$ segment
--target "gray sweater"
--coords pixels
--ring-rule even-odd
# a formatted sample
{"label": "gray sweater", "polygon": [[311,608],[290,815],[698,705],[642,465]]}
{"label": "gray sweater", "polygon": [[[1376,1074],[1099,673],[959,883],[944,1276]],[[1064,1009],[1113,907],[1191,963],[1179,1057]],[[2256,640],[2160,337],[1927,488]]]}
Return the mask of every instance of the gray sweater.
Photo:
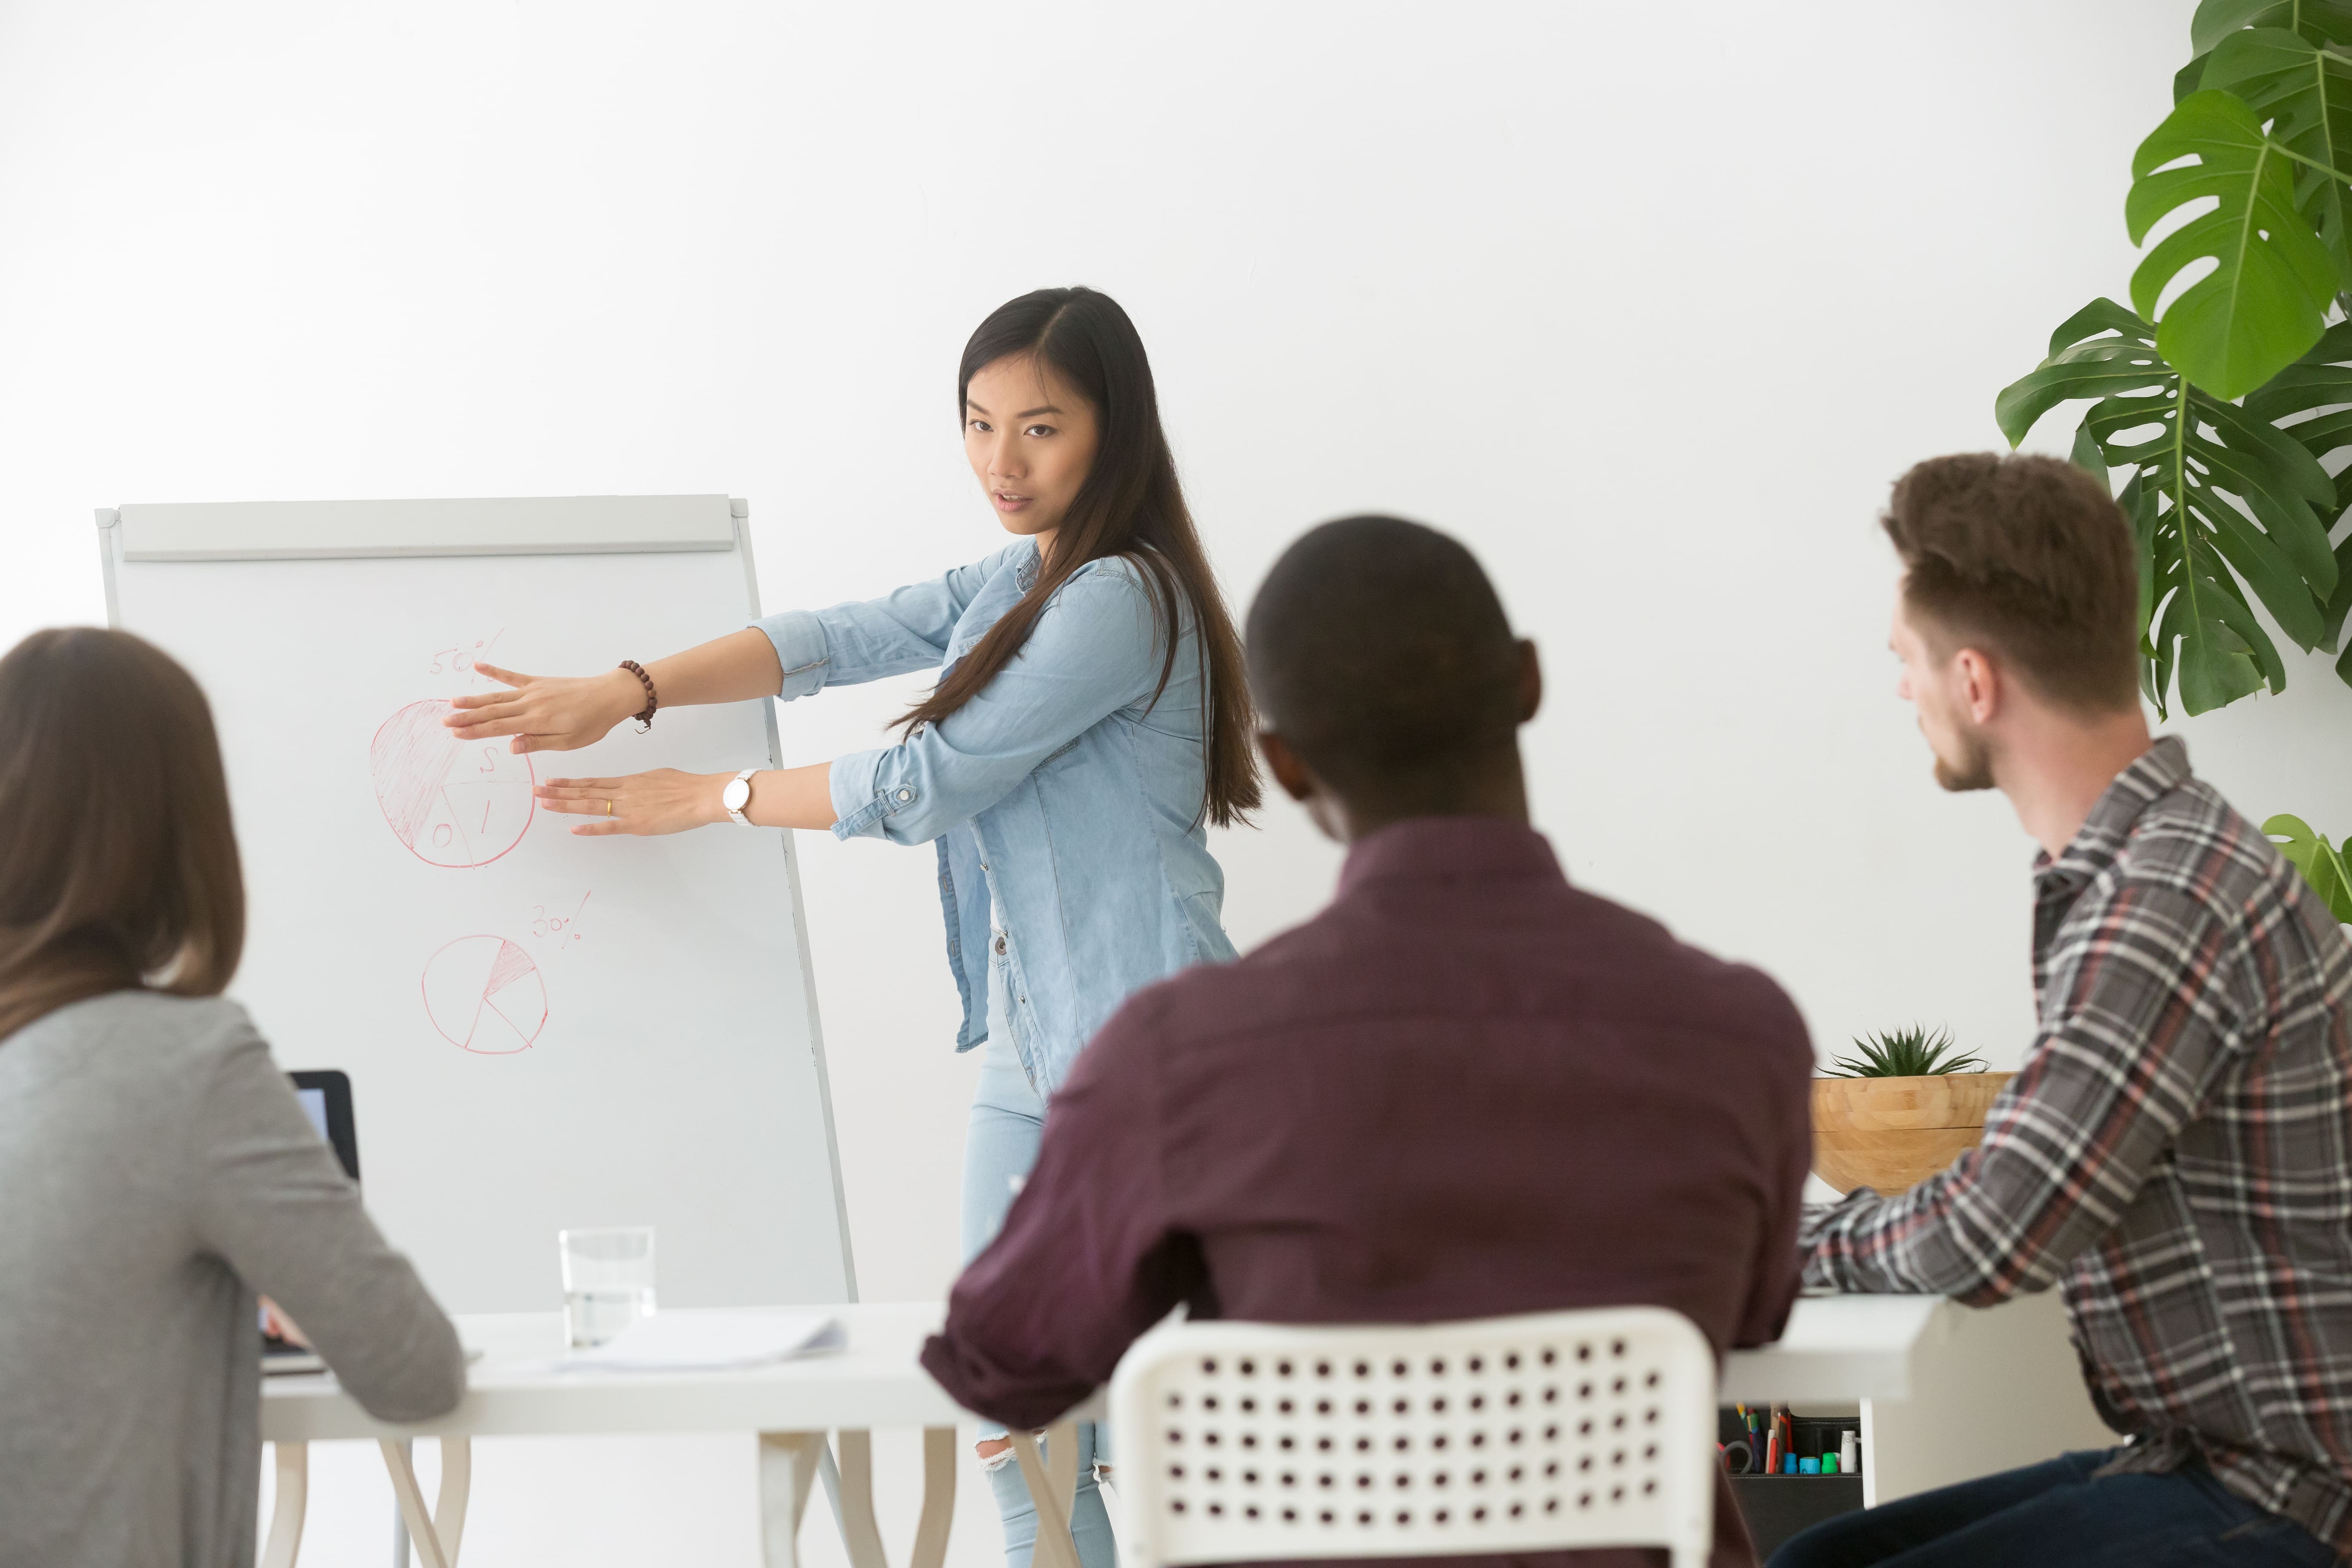
{"label": "gray sweater", "polygon": [[0,1041],[0,1568],[247,1568],[255,1559],[259,1458],[257,1290],[278,1300],[361,1404],[385,1420],[423,1420],[452,1409],[465,1390],[463,1354],[456,1333],[405,1259],[388,1247],[240,1006],[126,991],[61,1007]]}

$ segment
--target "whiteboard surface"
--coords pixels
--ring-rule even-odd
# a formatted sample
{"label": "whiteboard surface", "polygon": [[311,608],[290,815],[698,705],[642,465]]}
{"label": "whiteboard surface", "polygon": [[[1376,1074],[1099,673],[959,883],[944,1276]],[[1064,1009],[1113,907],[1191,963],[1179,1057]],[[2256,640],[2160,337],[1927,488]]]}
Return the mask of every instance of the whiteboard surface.
{"label": "whiteboard surface", "polygon": [[[629,724],[582,752],[513,756],[502,742],[458,748],[433,734],[431,702],[497,687],[471,668],[478,657],[520,671],[580,674],[659,656],[740,627],[754,610],[750,562],[738,543],[721,551],[357,559],[124,561],[121,527],[103,528],[119,625],[157,643],[188,667],[208,693],[223,743],[251,912],[245,960],[234,988],[287,1068],[341,1068],[352,1076],[369,1210],[451,1311],[545,1310],[561,1300],[555,1232],[564,1226],[653,1224],[662,1301],[694,1307],[846,1300],[854,1290],[789,832],[720,826],[660,837],[576,837],[527,795],[532,778],[614,774],[666,766],[707,773],[774,764],[766,702],[665,710],[648,734]],[[413,534],[430,538],[463,503],[402,503]],[[251,537],[251,520],[215,507],[217,537]]]}

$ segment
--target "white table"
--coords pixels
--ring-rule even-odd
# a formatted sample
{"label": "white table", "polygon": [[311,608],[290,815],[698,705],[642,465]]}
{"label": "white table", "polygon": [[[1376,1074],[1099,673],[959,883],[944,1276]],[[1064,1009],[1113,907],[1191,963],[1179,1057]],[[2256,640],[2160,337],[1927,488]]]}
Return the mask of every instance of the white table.
{"label": "white table", "polygon": [[[549,1363],[564,1350],[562,1313],[460,1316],[456,1322],[467,1347],[483,1350],[458,1409],[436,1421],[404,1427],[373,1421],[326,1373],[265,1380],[260,1434],[276,1446],[277,1502],[261,1568],[293,1568],[307,1493],[307,1442],[372,1437],[379,1441],[423,1568],[453,1568],[463,1530],[473,1436],[740,1431],[759,1434],[763,1557],[770,1568],[794,1568],[796,1534],[830,1431],[838,1440],[843,1530],[854,1568],[887,1568],[872,1509],[871,1429],[887,1426],[924,1428],[924,1499],[909,1568],[940,1568],[953,1505],[956,1425],[965,1415],[919,1365],[916,1355],[944,1314],[941,1303],[840,1306],[848,1342],[845,1352],[740,1372],[682,1374],[556,1373]],[[1833,1297],[1800,1300],[1780,1342],[1727,1357],[1721,1395],[1724,1402],[1860,1405],[1864,1506],[2116,1440],[2093,1412],[2054,1293],[1978,1311],[1934,1297]],[[1016,1453],[1040,1509],[1037,1568],[1077,1568],[1066,1529],[1078,1447],[1070,1422],[1102,1418],[1098,1395],[1054,1427],[1045,1461],[1027,1435],[1014,1435]],[[420,1436],[442,1440],[442,1479],[437,1505],[429,1516],[403,1442]]]}
{"label": "white table", "polygon": [[1983,1310],[1968,1309],[1938,1297],[1847,1296],[1800,1299],[1780,1342],[1727,1357],[1720,1397],[1727,1404],[1860,1404],[1864,1506],[2045,1459],[2072,1449],[2109,1447],[2118,1441],[2091,1405],[2055,1291]]}
{"label": "white table", "polygon": [[[769,1568],[793,1568],[797,1531],[831,1431],[838,1436],[843,1531],[855,1568],[887,1568],[872,1506],[870,1432],[878,1426],[923,1427],[924,1493],[910,1568],[940,1568],[955,1496],[955,1426],[965,1415],[917,1363],[920,1343],[944,1316],[940,1303],[833,1307],[847,1331],[845,1350],[756,1369],[696,1373],[558,1372],[551,1364],[565,1349],[562,1313],[463,1315],[455,1320],[466,1346],[484,1352],[469,1369],[467,1394],[454,1412],[435,1421],[403,1426],[372,1419],[327,1373],[269,1377],[264,1381],[260,1435],[275,1446],[277,1500],[261,1568],[293,1568],[307,1498],[309,1441],[374,1438],[380,1442],[422,1568],[452,1568],[461,1539],[470,1477],[469,1438],[479,1436],[741,1431],[759,1435],[762,1552]],[[442,1479],[436,1506],[429,1515],[403,1442],[421,1436],[441,1440]],[[1066,1521],[1068,1491],[1058,1488],[1065,1468],[1074,1487],[1076,1442],[1055,1444],[1057,1500]]]}

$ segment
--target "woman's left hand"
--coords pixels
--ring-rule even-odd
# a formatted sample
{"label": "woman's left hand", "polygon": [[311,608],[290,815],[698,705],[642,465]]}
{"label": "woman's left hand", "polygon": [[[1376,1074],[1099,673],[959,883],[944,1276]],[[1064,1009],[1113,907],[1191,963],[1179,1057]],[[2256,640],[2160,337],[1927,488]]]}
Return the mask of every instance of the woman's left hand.
{"label": "woman's left hand", "polygon": [[583,836],[622,834],[646,836],[668,834],[727,820],[720,796],[730,774],[699,775],[673,769],[663,769],[614,778],[547,780],[533,792],[542,806],[548,810],[593,819],[572,826],[570,832]]}

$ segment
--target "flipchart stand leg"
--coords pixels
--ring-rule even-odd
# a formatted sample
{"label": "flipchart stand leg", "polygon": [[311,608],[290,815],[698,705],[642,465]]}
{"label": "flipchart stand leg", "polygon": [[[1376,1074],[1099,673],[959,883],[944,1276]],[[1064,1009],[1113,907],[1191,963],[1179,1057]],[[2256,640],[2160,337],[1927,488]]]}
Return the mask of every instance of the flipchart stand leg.
{"label": "flipchart stand leg", "polygon": [[797,1568],[797,1533],[825,1447],[823,1432],[762,1432],[759,1437],[759,1465],[761,1518],[761,1544],[763,1568]]}
{"label": "flipchart stand leg", "polygon": [[1052,1426],[1045,1434],[1047,1455],[1040,1457],[1034,1437],[1024,1431],[1008,1433],[1037,1512],[1037,1532],[1034,1558],[1034,1568],[1080,1568],[1070,1525],[1076,1489],[1078,1440],[1076,1423],[1064,1421]]}
{"label": "flipchart stand leg", "polygon": [[849,1521],[844,1511],[842,1470],[837,1467],[832,1446],[826,1445],[820,1449],[818,1476],[824,1490],[845,1550],[856,1563],[856,1551],[851,1547]]}
{"label": "flipchart stand leg", "polygon": [[[392,1568],[411,1568],[411,1544],[404,1510],[395,1489],[393,1526],[393,1547]],[[408,1440],[403,1440],[401,1446],[404,1455],[413,1457],[413,1444]]]}
{"label": "flipchart stand leg", "polygon": [[259,1568],[294,1568],[299,1547],[307,1507],[307,1443],[279,1440],[273,1444],[276,1483],[275,1500],[267,1541],[259,1563]]}

